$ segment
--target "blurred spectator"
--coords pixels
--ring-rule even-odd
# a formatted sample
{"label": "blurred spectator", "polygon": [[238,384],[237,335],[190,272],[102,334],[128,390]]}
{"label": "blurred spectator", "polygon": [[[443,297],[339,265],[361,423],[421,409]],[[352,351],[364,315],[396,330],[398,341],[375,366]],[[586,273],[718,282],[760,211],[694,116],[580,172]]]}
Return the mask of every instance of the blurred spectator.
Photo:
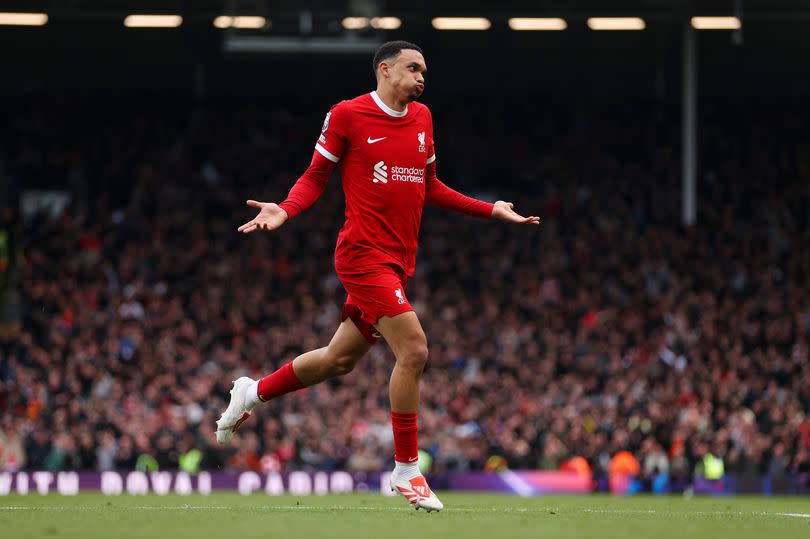
{"label": "blurred spectator", "polygon": [[[510,103],[511,115],[473,123],[456,101],[432,104],[436,119],[440,178],[461,191],[511,200],[526,213],[540,212],[544,220],[539,230],[522,230],[426,210],[418,268],[407,292],[428,334],[431,356],[422,383],[421,446],[432,455],[434,471],[482,469],[494,454],[510,467],[558,468],[565,459],[580,454],[597,473],[607,473],[612,458],[624,451],[647,474],[669,470],[673,477],[689,478],[709,447],[738,474],[808,472],[810,456],[808,337],[810,330],[810,158],[806,141],[807,110],[781,105],[757,114],[720,103],[702,106],[699,224],[688,229],[680,226],[677,113],[660,104],[624,108],[598,104],[566,112]],[[188,116],[159,109],[139,111],[65,107],[45,110],[39,104],[30,110],[20,107],[0,129],[0,162],[25,188],[63,188],[80,177],[79,199],[57,217],[29,216],[22,236],[25,262],[19,266],[22,331],[12,339],[0,337],[0,465],[5,469],[177,468],[189,451],[200,450],[200,468],[375,470],[388,465],[392,452],[386,390],[393,357],[383,344],[374,348],[351,375],[271,402],[246,423],[234,447],[216,447],[213,426],[234,377],[267,373],[301,352],[326,344],[337,324],[344,293],[333,272],[331,254],[343,211],[336,181],[314,208],[276,233],[244,238],[234,230],[252,214],[241,205],[246,197],[280,201],[309,160],[322,115],[305,105],[212,107],[191,130]]]}

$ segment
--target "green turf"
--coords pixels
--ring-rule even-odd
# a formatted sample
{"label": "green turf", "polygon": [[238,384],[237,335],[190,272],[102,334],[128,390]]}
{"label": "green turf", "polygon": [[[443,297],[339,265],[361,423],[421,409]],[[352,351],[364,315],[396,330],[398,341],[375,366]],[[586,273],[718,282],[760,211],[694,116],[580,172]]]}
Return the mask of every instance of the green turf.
{"label": "green turf", "polygon": [[442,493],[446,511],[429,514],[407,508],[403,499],[373,495],[334,495],[323,497],[271,497],[261,494],[245,497],[227,492],[206,496],[130,496],[108,497],[97,494],[82,494],[75,497],[15,495],[0,498],[0,538],[122,538],[133,537],[242,539],[249,537],[297,539],[312,537],[364,537],[423,539],[435,537],[450,538],[598,538],[621,537],[644,539],[699,537],[715,539],[755,539],[810,538],[810,516],[789,516],[785,513],[810,514],[810,498],[779,498],[743,497],[725,498],[639,497],[623,498],[598,495],[587,496],[522,498],[507,496]]}

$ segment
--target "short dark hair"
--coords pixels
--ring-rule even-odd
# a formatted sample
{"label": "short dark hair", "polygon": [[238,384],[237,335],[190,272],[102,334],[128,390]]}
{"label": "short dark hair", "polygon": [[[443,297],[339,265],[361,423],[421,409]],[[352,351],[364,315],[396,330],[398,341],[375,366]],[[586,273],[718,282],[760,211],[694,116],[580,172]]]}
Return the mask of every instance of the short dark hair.
{"label": "short dark hair", "polygon": [[374,54],[373,63],[373,72],[376,77],[378,67],[380,63],[388,59],[399,55],[402,50],[406,49],[415,50],[422,54],[424,53],[421,48],[416,44],[400,40],[383,43]]}

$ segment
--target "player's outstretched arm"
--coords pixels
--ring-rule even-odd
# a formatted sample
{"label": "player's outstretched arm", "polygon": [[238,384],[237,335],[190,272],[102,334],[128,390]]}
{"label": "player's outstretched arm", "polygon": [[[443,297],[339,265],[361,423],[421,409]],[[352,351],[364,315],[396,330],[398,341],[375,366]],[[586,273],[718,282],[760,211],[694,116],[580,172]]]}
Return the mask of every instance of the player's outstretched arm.
{"label": "player's outstretched arm", "polygon": [[253,200],[249,200],[245,203],[249,206],[260,209],[259,214],[253,219],[240,226],[238,231],[246,234],[258,230],[264,230],[269,231],[277,229],[281,226],[288,220],[288,213],[278,205],[274,203],[260,202]]}
{"label": "player's outstretched arm", "polygon": [[494,203],[492,211],[492,218],[499,219],[508,222],[520,224],[540,225],[540,218],[537,216],[532,216],[524,217],[517,213],[513,209],[514,206],[512,202],[498,201]]}
{"label": "player's outstretched arm", "polygon": [[280,204],[248,200],[246,205],[260,209],[259,213],[255,218],[239,227],[238,231],[246,234],[258,230],[270,231],[279,228],[288,220],[294,218],[311,206],[323,193],[335,163],[315,151],[309,167],[293,186],[287,198]]}
{"label": "player's outstretched arm", "polygon": [[540,218],[536,216],[524,217],[514,211],[512,202],[498,201],[493,204],[468,197],[452,189],[439,180],[435,174],[435,162],[428,165],[426,172],[426,203],[446,209],[463,213],[476,217],[497,219],[512,223],[540,225]]}

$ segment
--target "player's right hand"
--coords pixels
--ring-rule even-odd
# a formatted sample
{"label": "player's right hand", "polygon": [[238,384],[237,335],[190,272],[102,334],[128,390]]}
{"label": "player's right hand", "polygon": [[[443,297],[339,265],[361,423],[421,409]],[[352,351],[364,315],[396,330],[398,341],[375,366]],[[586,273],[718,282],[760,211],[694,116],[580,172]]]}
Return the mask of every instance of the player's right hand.
{"label": "player's right hand", "polygon": [[265,230],[270,231],[279,228],[288,218],[287,212],[275,203],[260,202],[253,200],[247,200],[246,205],[260,209],[259,213],[255,218],[239,227],[238,231],[246,234],[258,230]]}

